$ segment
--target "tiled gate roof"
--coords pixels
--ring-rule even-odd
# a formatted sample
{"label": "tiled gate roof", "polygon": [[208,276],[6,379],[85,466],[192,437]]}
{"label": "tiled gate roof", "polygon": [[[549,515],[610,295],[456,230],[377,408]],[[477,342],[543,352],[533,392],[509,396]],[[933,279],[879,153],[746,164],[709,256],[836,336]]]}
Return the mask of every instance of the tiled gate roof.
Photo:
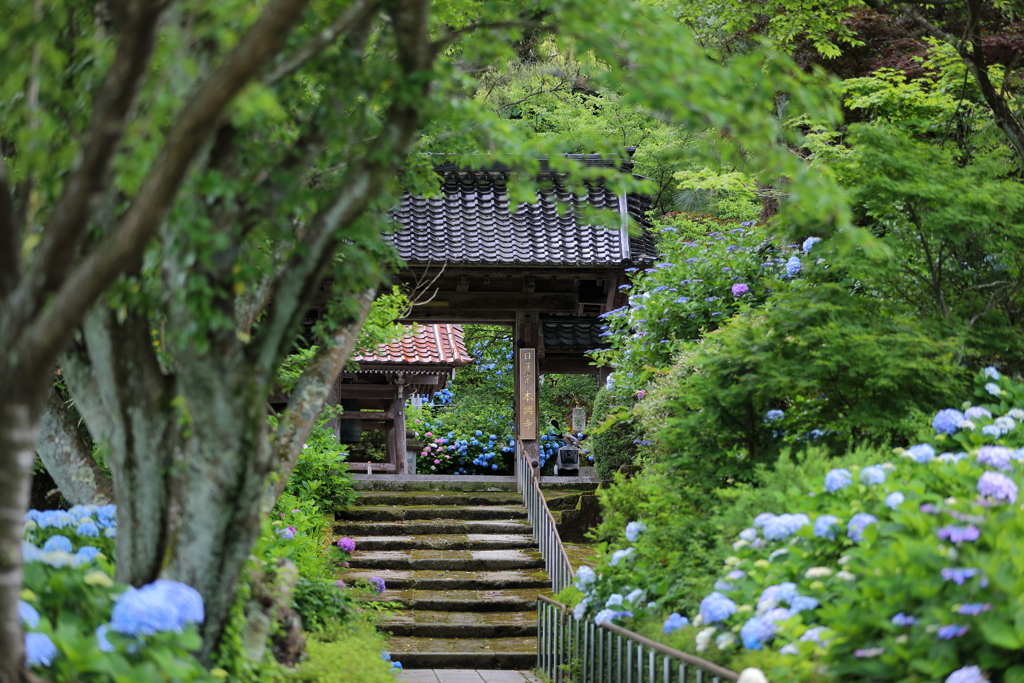
{"label": "tiled gate roof", "polygon": [[419,332],[411,334],[412,328],[407,328],[407,334],[391,343],[380,345],[374,354],[353,356],[352,360],[358,362],[363,370],[371,369],[374,364],[407,365],[417,367],[437,366],[442,367],[461,367],[470,363],[474,360],[466,350],[463,339],[463,331],[460,324],[429,324],[419,326]]}
{"label": "tiled gate roof", "polygon": [[[472,170],[444,164],[434,167],[442,184],[442,196],[427,198],[406,193],[392,216],[400,226],[391,237],[401,258],[408,263],[440,263],[492,265],[603,266],[649,263],[656,256],[645,213],[651,208],[648,196],[634,194],[619,195],[598,183],[588,183],[584,194],[576,196],[559,183],[558,177],[542,170],[541,176],[551,182],[537,191],[537,202],[520,205],[510,214],[507,190],[508,169],[497,165],[484,170]],[[617,215],[611,226],[593,225],[582,221],[581,211],[584,207],[607,210]],[[612,162],[593,155],[575,155],[580,162],[592,166],[612,166]],[[630,223],[641,231],[629,237],[627,227]]]}

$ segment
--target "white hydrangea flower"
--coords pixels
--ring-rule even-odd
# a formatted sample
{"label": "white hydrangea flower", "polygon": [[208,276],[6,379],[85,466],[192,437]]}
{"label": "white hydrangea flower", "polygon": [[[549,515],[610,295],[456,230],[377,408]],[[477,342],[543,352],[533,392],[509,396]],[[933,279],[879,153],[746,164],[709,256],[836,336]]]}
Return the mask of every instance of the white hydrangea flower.
{"label": "white hydrangea flower", "polygon": [[854,574],[846,570],[841,570],[836,573],[836,578],[848,581],[854,580],[856,578]]}
{"label": "white hydrangea flower", "polygon": [[704,629],[698,633],[695,640],[696,642],[696,648],[697,652],[702,652],[706,650],[711,642],[711,638],[717,629],[712,626]]}
{"label": "white hydrangea flower", "polygon": [[823,566],[813,567],[805,571],[805,578],[812,579],[827,577],[831,576],[834,572],[831,568]]}

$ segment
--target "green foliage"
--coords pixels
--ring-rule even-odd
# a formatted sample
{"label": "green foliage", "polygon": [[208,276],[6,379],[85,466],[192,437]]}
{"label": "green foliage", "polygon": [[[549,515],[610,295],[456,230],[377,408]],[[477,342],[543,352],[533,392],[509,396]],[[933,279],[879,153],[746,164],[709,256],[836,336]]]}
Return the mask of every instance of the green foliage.
{"label": "green foliage", "polygon": [[382,653],[386,651],[384,638],[375,631],[372,624],[362,619],[353,619],[342,625],[337,625],[317,634],[307,642],[308,659],[287,675],[287,680],[304,683],[393,683],[396,679],[394,667],[382,658]]}
{"label": "green foliage", "polygon": [[906,421],[917,412],[929,412],[949,400],[963,383],[963,372],[954,364],[952,344],[927,337],[913,319],[900,317],[883,303],[831,283],[821,282],[797,287],[771,300],[762,312],[744,311],[726,326],[699,342],[684,345],[677,365],[659,381],[638,409],[646,420],[657,424],[649,429],[658,453],[693,482],[712,489],[737,481],[748,481],[757,464],[771,465],[785,446],[796,448],[819,443],[838,453],[851,442],[881,444],[908,439],[915,429]]}
{"label": "green foliage", "polygon": [[628,410],[633,403],[616,398],[617,394],[602,387],[594,400],[593,424],[604,427],[594,431],[589,443],[590,448],[593,452],[595,470],[599,478],[606,480],[611,479],[621,466],[632,464],[638,452],[639,428],[630,417],[619,417],[622,410]]}
{"label": "green foliage", "polygon": [[346,466],[346,455],[344,447],[340,446],[332,430],[325,426],[327,420],[320,420],[311,432],[299,455],[285,488],[287,493],[314,505],[321,515],[343,510],[350,506],[355,497],[352,477]]}
{"label": "green foliage", "polygon": [[[1024,417],[1024,386],[989,369],[978,373],[969,421],[934,419],[935,429],[919,420],[921,443],[910,450],[896,449],[897,461],[868,466],[893,457],[884,450],[863,449],[833,460],[824,449],[811,449],[799,457],[782,457],[775,469],[760,468],[755,484],[718,492],[728,509],[709,520],[728,544],[718,549],[717,560],[696,567],[720,575],[714,589],[732,601],[736,611],[721,622],[709,623],[709,612],[698,617],[693,593],[665,594],[666,576],[677,576],[682,567],[660,561],[672,546],[665,542],[663,527],[680,526],[671,515],[658,515],[674,501],[651,495],[638,512],[648,525],[630,546],[636,549],[613,567],[607,558],[598,568],[598,582],[586,586],[587,610],[599,610],[613,593],[624,594],[638,586],[645,594],[633,600],[633,608],[653,598],[659,604],[636,622],[639,628],[672,646],[700,654],[737,670],[752,665],[763,669],[772,681],[806,681],[822,675],[831,680],[906,680],[908,675],[940,681],[959,668],[976,664],[993,680],[1011,680],[1013,667],[1021,666],[1019,603],[1024,592],[1015,545],[1024,532],[1024,516],[1016,498],[1023,480],[1015,465],[1024,442],[1018,419]],[[667,635],[656,634],[656,622],[672,608],[691,615],[694,625]],[[859,535],[848,526],[857,514],[870,514]],[[755,639],[753,625],[768,617],[774,624]],[[985,489],[981,477],[1008,477],[995,489]],[[791,603],[795,593],[812,599],[798,612]],[[821,516],[832,515],[838,519],[829,533]],[[775,514],[804,515],[782,524]],[[788,597],[773,597],[775,591],[796,591]],[[913,618],[909,623],[892,620],[898,614]]]}

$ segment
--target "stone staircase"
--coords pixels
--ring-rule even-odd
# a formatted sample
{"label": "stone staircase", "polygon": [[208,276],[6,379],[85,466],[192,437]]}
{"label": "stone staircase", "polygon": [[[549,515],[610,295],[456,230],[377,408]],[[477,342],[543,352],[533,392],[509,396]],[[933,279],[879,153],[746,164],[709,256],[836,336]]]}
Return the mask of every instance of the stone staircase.
{"label": "stone staircase", "polygon": [[[357,545],[346,579],[380,577],[387,585],[381,599],[402,604],[401,614],[382,622],[381,629],[391,634],[389,652],[408,669],[530,669],[536,664],[536,603],[538,594],[549,594],[550,584],[528,522],[526,509],[511,477],[422,477],[414,476],[357,476],[358,499],[350,510],[337,514],[336,535],[353,537]],[[553,507],[569,508],[580,497],[579,491],[545,492]]]}

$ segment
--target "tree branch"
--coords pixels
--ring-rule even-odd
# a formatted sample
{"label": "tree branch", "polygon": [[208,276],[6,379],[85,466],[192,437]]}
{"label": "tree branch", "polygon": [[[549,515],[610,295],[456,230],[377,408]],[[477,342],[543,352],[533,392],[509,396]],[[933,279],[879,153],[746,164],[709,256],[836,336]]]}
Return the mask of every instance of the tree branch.
{"label": "tree branch", "polygon": [[79,241],[91,214],[91,204],[110,184],[109,164],[123,135],[135,96],[146,74],[155,44],[159,18],[168,3],[148,1],[125,3],[126,21],[120,28],[120,37],[114,59],[94,100],[93,113],[81,147],[80,161],[68,179],[46,225],[39,246],[33,251],[29,280],[23,285],[31,289],[24,295],[34,297],[33,308],[42,306],[39,295],[60,285],[78,247]]}
{"label": "tree branch", "polygon": [[36,451],[49,473],[53,478],[65,499],[72,504],[86,504],[105,505],[114,502],[112,481],[94,460],[86,443],[82,436],[76,419],[55,387],[51,386],[40,422],[40,429],[36,445]]}
{"label": "tree branch", "polygon": [[37,318],[21,336],[15,349],[22,366],[38,373],[60,350],[74,326],[99,295],[117,276],[138,262],[148,242],[156,233],[167,213],[192,160],[215,128],[229,103],[279,49],[306,7],[308,0],[270,0],[259,17],[221,64],[200,87],[178,116],[136,197],[120,222],[73,271],[60,288],[46,312]]}
{"label": "tree branch", "polygon": [[482,22],[463,27],[452,31],[431,44],[431,49],[437,54],[466,34],[478,31],[520,28],[524,31],[539,29],[552,31],[557,27],[542,22],[530,20],[522,20],[518,21]]}
{"label": "tree branch", "polygon": [[318,54],[341,36],[365,24],[377,9],[379,0],[355,0],[333,23],[304,45],[282,63],[272,69],[262,80],[265,85],[272,85],[297,71],[307,61]]}
{"label": "tree branch", "polygon": [[251,347],[257,375],[266,377],[276,368],[291,342],[290,333],[296,326],[304,305],[320,285],[323,274],[334,256],[334,249],[341,239],[339,228],[347,227],[358,219],[395,173],[417,136],[421,119],[418,104],[427,93],[428,80],[422,77],[430,68],[434,56],[429,39],[429,0],[405,0],[390,11],[398,48],[398,61],[408,88],[414,88],[415,92],[400,93],[390,106],[381,132],[364,155],[362,162],[353,163],[341,184],[342,188],[336,198],[312,223],[302,241],[302,247],[294,252],[287,267],[273,288],[274,296],[258,338]]}
{"label": "tree branch", "polygon": [[359,295],[359,308],[354,318],[338,325],[327,344],[322,344],[291,392],[287,408],[280,418],[277,427],[272,436],[275,460],[275,470],[279,476],[267,503],[272,506],[283,490],[305,442],[315,425],[333,383],[352,353],[376,295],[376,288],[369,288]]}

